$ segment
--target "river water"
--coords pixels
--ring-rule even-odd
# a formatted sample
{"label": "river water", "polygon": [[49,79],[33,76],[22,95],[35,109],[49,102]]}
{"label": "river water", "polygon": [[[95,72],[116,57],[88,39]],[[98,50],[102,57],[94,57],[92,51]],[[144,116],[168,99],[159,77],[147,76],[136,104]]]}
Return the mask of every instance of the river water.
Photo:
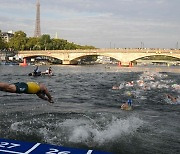
{"label": "river water", "polygon": [[[179,99],[175,104],[164,95],[168,93],[179,98],[180,94],[180,67],[143,67],[123,68],[115,66],[106,67],[102,65],[88,66],[52,66],[55,76],[30,77],[26,75],[33,70],[33,66],[22,67],[18,66],[8,66],[0,65],[0,81],[12,83],[20,81],[31,81],[42,82],[47,86],[56,103],[51,104],[38,98],[34,95],[5,93],[0,91],[0,138],[12,139],[15,140],[46,143],[70,147],[90,149],[111,152],[119,154],[125,154],[129,153],[134,154],[176,154],[180,153],[180,104]],[[125,111],[120,109],[121,104],[129,98],[133,99],[133,111]],[[118,85],[120,89],[112,90],[113,85]],[[45,70],[48,66],[40,66],[40,70]]]}

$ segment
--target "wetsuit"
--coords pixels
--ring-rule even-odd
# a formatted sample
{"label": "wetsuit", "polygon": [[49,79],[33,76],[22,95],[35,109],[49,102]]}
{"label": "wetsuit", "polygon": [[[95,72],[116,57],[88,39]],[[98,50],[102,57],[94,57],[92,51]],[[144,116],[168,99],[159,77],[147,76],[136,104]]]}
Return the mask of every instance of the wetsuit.
{"label": "wetsuit", "polygon": [[13,84],[16,86],[16,93],[21,93],[34,94],[38,94],[36,93],[40,92],[40,87],[38,83],[34,82],[28,82],[26,83],[22,82],[18,82]]}

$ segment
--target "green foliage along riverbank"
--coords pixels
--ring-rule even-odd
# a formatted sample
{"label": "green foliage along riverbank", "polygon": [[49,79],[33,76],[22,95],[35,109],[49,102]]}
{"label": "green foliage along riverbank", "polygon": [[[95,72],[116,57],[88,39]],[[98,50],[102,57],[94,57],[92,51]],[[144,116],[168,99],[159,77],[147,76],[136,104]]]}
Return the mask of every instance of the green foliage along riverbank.
{"label": "green foliage along riverbank", "polygon": [[[11,49],[18,51],[21,50],[67,50],[84,49],[95,49],[95,47],[93,46],[89,46],[87,45],[83,46],[76,44],[72,42],[68,42],[68,41],[63,39],[59,39],[51,38],[50,35],[46,34],[45,34],[38,38],[34,37],[27,37],[26,33],[25,33],[22,31],[19,31],[15,32],[13,37],[11,38],[9,42],[5,42],[0,36],[0,50],[12,48]],[[1,31],[0,29],[0,33],[1,35]]]}

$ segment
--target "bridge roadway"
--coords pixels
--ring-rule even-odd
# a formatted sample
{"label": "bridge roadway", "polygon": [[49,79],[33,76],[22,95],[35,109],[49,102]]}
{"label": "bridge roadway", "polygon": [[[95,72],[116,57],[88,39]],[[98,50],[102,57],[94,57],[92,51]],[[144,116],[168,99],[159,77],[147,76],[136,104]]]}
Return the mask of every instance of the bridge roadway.
{"label": "bridge roadway", "polygon": [[20,51],[18,52],[18,56],[20,56],[23,58],[33,57],[38,56],[48,56],[62,60],[62,64],[66,65],[70,64],[74,64],[79,59],[85,56],[95,55],[106,56],[113,58],[117,60],[123,65],[125,66],[130,65],[131,62],[137,59],[144,57],[158,55],[162,55],[174,57],[180,59],[180,50],[176,50],[164,49],[165,50],[159,49],[133,49],[129,48],[131,49],[101,49],[81,50],[80,49],[74,50],[42,50]]}

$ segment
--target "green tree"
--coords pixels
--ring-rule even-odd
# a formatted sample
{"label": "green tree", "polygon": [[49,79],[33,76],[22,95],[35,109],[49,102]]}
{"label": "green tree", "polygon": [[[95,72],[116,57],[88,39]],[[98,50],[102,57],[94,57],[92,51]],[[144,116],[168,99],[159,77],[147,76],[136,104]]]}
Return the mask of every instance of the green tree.
{"label": "green tree", "polygon": [[27,39],[26,34],[22,31],[17,31],[16,33],[15,31],[14,37],[10,39],[10,42],[8,43],[10,48],[12,48],[16,50],[25,50],[26,48]]}
{"label": "green tree", "polygon": [[[8,44],[9,48],[11,48],[17,50],[52,50],[67,50],[84,49],[93,49],[96,47],[90,46],[83,46],[76,44],[72,42],[68,42],[67,40],[61,39],[51,39],[50,35],[46,34],[43,35],[39,38],[33,37],[29,37],[29,39],[23,31],[17,31],[14,36],[10,41]],[[3,43],[2,42],[1,44],[2,40],[0,40],[0,48],[1,48]]]}
{"label": "green tree", "polygon": [[45,34],[40,37],[40,41],[41,49],[45,49],[43,50],[49,49],[47,50],[51,49],[51,45],[50,45],[52,41],[51,40],[50,35],[46,34]]}
{"label": "green tree", "polygon": [[52,49],[57,50],[65,50],[67,42],[67,40],[59,39],[52,39],[52,45],[53,45]]}
{"label": "green tree", "polygon": [[39,44],[40,40],[39,42],[40,38],[35,37],[31,37],[27,39],[26,49],[27,48],[29,50],[36,50],[40,49],[40,42]]}

